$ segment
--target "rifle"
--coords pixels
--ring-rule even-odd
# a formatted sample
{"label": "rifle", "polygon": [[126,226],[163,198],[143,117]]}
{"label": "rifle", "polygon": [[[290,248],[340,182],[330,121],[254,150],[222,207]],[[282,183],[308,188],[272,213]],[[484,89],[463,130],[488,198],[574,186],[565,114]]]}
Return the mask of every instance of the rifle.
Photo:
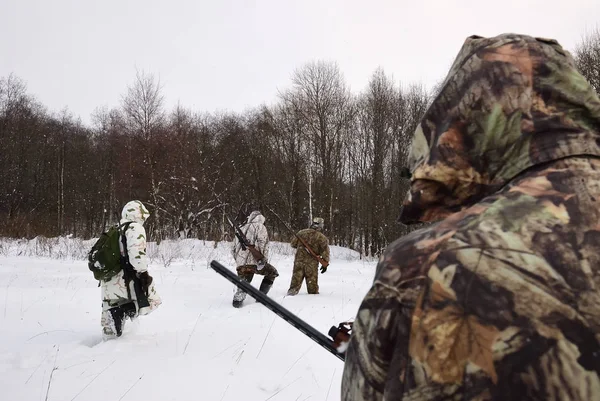
{"label": "rifle", "polygon": [[246,236],[236,224],[232,222],[230,218],[226,215],[227,220],[234,230],[234,232],[239,241],[241,245],[242,250],[248,250],[256,261],[259,262],[265,259],[263,253],[256,249],[255,245],[250,243]]}
{"label": "rifle", "polygon": [[307,253],[316,260],[324,267],[327,267],[329,264],[329,262],[325,260],[314,252],[306,242],[306,241],[299,236],[298,235],[282,218],[269,207],[267,207],[284,225],[289,231],[291,231],[302,244]]}
{"label": "rifle", "polygon": [[[334,340],[334,342],[320,332],[297,316],[248,283],[239,279],[239,277],[217,261],[212,260],[209,266],[218,273],[254,298],[258,302],[262,304],[331,353],[342,361],[345,361],[345,353],[351,333],[350,332],[352,323],[347,322],[341,323],[338,327],[332,326],[328,333]],[[347,328],[346,325],[350,325],[350,329]]]}

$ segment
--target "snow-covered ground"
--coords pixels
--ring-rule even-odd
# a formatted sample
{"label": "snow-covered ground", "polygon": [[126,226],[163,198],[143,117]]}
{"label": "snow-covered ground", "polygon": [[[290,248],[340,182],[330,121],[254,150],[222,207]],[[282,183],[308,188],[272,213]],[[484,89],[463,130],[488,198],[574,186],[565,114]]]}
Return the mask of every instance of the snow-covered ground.
{"label": "snow-covered ground", "polygon": [[[2,400],[85,400],[90,401],[125,400],[314,400],[322,401],[339,399],[343,363],[248,295],[241,310],[230,306],[235,287],[207,266],[213,258],[232,268],[233,263],[228,244],[190,240],[150,244],[151,271],[164,304],[152,314],[127,324],[123,337],[103,343],[99,323],[101,306],[99,289],[84,259],[92,242],[63,238],[12,241],[0,239],[0,392]],[[331,326],[354,318],[361,300],[370,287],[376,263],[359,259],[358,253],[333,246],[330,270],[319,276],[320,295],[308,295],[304,284],[298,296],[285,297],[290,282],[294,250],[286,243],[272,243],[272,263],[281,272],[269,295],[326,335]],[[258,287],[263,276],[255,276],[252,284]]]}

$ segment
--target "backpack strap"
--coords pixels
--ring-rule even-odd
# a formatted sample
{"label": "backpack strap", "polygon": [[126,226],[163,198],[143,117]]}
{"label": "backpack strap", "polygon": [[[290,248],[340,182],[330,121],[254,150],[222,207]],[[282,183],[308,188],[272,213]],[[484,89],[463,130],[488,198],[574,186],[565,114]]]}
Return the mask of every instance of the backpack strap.
{"label": "backpack strap", "polygon": [[126,285],[128,297],[129,301],[132,299],[129,284],[132,278],[131,275],[132,273],[129,264],[129,259],[127,249],[127,240],[124,232],[128,229],[131,222],[127,222],[118,226],[120,238],[121,258],[120,256],[121,267],[124,273],[124,277]]}
{"label": "backpack strap", "polygon": [[127,249],[127,242],[125,234],[125,231],[128,229],[131,222],[127,222],[118,226],[118,228],[120,236],[120,246],[122,247],[121,252],[121,254],[125,256],[128,260]]}

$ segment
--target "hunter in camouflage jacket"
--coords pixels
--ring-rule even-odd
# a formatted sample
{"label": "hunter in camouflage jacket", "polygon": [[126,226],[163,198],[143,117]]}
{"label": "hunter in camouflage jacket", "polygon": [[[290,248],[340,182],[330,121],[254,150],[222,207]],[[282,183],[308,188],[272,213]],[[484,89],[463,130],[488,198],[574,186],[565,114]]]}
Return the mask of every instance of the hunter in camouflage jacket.
{"label": "hunter in camouflage jacket", "polygon": [[469,37],[455,60],[441,90],[415,132],[410,156],[411,188],[400,217],[401,222],[436,222],[393,242],[379,260],[373,284],[358,310],[346,358],[342,384],[342,400],[600,400],[600,99],[575,67],[572,56],[555,41],[507,33],[493,38]]}
{"label": "hunter in camouflage jacket", "polygon": [[298,294],[304,280],[309,294],[319,294],[318,273],[319,262],[307,251],[303,244],[298,238],[302,238],[315,254],[322,258],[326,265],[321,268],[324,274],[330,261],[330,255],[329,240],[322,232],[324,225],[324,221],[321,217],[316,217],[309,228],[301,230],[293,237],[290,243],[291,247],[296,249],[293,271],[290,286],[286,295],[294,296]]}

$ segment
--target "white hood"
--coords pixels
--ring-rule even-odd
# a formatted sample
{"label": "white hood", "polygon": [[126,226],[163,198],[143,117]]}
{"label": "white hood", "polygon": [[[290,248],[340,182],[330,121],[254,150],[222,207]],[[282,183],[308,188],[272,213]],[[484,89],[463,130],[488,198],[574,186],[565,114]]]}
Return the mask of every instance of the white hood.
{"label": "white hood", "polygon": [[140,224],[144,224],[145,220],[149,217],[149,213],[145,206],[139,201],[135,200],[127,203],[124,207],[122,211],[121,218],[121,223],[126,222],[136,222]]}
{"label": "white hood", "polygon": [[252,211],[248,217],[246,225],[249,224],[258,224],[262,225],[264,224],[266,220],[264,216],[262,215],[260,211]]}

